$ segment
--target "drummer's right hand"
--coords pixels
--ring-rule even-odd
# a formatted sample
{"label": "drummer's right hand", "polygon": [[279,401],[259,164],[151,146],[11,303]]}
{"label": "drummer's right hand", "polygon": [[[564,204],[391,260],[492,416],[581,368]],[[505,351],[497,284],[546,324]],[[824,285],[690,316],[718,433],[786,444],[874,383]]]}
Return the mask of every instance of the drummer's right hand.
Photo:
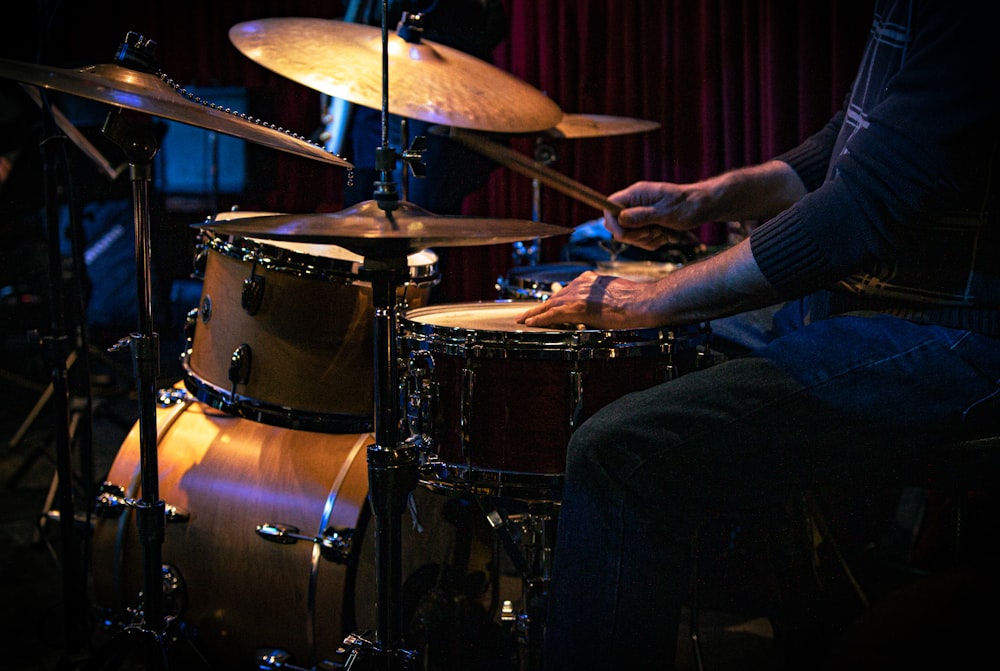
{"label": "drummer's right hand", "polygon": [[610,196],[609,200],[622,206],[622,210],[617,214],[606,209],[604,216],[605,226],[616,240],[652,251],[666,244],[676,243],[688,236],[688,231],[701,223],[695,219],[703,201],[708,196],[692,185],[683,185],[666,182],[654,182],[640,181]]}

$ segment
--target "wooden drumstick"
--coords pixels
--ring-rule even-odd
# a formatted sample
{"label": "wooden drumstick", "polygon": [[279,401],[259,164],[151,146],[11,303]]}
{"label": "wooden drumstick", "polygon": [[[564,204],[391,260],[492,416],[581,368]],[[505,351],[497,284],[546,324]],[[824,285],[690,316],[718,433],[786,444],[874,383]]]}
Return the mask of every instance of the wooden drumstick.
{"label": "wooden drumstick", "polygon": [[470,148],[499,163],[525,175],[536,179],[559,192],[576,199],[599,210],[607,210],[616,215],[624,208],[609,200],[602,194],[546,166],[535,161],[521,153],[488,139],[480,134],[457,128],[450,128],[450,137]]}
{"label": "wooden drumstick", "polygon": [[[537,162],[521,153],[490,140],[480,134],[459,128],[451,128],[449,136],[457,141],[495,161],[527,176],[534,178],[560,192],[602,211],[606,210],[617,216],[625,209],[620,205],[611,201],[599,192]],[[693,231],[677,231],[673,233],[680,239],[685,239],[696,244],[701,243],[698,237]]]}

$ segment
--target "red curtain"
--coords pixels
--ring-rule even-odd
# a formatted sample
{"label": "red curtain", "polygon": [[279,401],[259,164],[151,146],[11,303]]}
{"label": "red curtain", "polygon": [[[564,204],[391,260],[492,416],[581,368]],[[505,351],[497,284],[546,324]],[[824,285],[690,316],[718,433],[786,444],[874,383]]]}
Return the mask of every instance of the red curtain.
{"label": "red curtain", "polygon": [[[565,113],[612,115],[659,122],[657,131],[609,138],[548,141],[556,155],[552,168],[606,195],[639,179],[691,180],[768,157],[791,146],[822,125],[846,94],[870,21],[871,3],[852,0],[504,0],[510,19],[510,37],[495,50],[494,63],[549,95]],[[160,65],[177,83],[247,87],[259,110],[250,113],[306,136],[320,127],[320,94],[263,68],[239,53],[228,40],[228,28],[242,21],[281,16],[342,17],[343,3],[299,0],[267,0],[126,2],[82,0],[75,2],[37,2],[39,17],[57,5],[58,13],[39,30],[27,22],[6,21],[3,56],[51,64],[65,66],[109,61],[127,29],[158,41]],[[339,210],[344,169],[269,151],[250,151],[256,170],[266,176],[239,203],[243,208],[302,213]],[[438,249],[442,276],[436,301],[490,300],[496,297],[494,282],[512,266],[510,245]],[[466,198],[465,212],[478,217],[531,219],[531,179],[499,167],[486,188]],[[542,187],[542,221],[571,228],[601,215],[595,208]],[[556,260],[565,237],[544,240],[542,262]],[[516,137],[510,145],[531,156],[535,138]]]}

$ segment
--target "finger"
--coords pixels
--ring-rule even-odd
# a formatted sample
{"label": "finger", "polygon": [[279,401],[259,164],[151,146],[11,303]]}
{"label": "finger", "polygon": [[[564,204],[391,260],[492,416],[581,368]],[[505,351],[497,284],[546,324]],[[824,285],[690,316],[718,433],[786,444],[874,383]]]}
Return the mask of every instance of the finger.
{"label": "finger", "polygon": [[527,319],[542,313],[549,309],[550,305],[546,302],[541,302],[524,312],[516,319],[517,323],[526,323],[526,319]]}

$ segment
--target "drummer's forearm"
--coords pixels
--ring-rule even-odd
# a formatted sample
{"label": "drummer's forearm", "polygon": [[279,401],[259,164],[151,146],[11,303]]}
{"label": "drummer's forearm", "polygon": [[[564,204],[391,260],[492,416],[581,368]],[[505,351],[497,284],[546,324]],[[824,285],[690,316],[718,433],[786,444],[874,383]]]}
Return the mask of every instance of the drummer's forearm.
{"label": "drummer's forearm", "polygon": [[656,283],[655,296],[650,302],[649,309],[657,313],[659,323],[680,325],[695,323],[723,317],[776,303],[780,298],[760,270],[753,256],[748,239],[711,257],[679,269]]}
{"label": "drummer's forearm", "polygon": [[795,203],[806,194],[806,188],[797,174],[788,164],[777,160],[771,160],[758,165],[732,170],[704,180],[700,183],[705,190],[713,195],[706,204],[708,208],[701,218],[705,221],[744,221],[769,219]]}

